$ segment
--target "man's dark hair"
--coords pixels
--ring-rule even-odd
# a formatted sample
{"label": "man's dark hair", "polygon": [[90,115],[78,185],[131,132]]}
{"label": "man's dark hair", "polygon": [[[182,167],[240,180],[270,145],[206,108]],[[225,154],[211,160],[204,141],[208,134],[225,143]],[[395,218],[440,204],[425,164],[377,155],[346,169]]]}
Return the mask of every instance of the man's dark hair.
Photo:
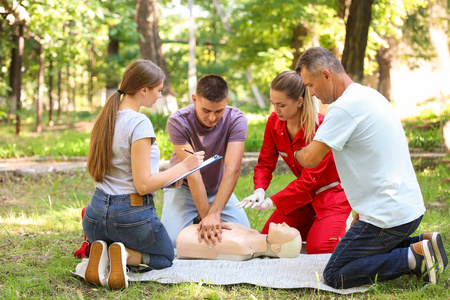
{"label": "man's dark hair", "polygon": [[196,97],[202,97],[212,102],[219,102],[223,100],[228,97],[228,84],[221,76],[213,74],[207,74],[202,76],[199,80],[197,84],[196,91]]}

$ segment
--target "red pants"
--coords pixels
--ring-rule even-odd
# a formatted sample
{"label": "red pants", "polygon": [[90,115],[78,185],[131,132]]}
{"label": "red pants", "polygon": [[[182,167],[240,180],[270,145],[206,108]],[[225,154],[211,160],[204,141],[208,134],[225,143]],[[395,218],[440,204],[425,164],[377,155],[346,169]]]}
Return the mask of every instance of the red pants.
{"label": "red pants", "polygon": [[306,249],[308,254],[332,253],[335,248],[345,233],[346,224],[349,214],[343,213],[328,216],[321,219],[318,219],[314,210],[311,204],[308,204],[286,215],[276,208],[262,229],[261,234],[268,234],[269,224],[272,222],[279,224],[284,222],[290,226],[298,229],[303,241],[306,241]]}

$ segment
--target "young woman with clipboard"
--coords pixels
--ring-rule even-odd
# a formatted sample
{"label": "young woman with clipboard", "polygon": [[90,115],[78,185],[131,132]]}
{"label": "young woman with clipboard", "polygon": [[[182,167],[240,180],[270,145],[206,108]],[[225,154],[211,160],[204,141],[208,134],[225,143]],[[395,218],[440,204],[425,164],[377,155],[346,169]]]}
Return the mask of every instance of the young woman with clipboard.
{"label": "young woman with clipboard", "polygon": [[160,96],[165,76],[161,69],[149,60],[140,59],[131,63],[126,69],[119,89],[110,97],[98,116],[91,134],[91,140],[87,163],[87,170],[95,182],[95,192],[85,211],[83,219],[83,229],[88,241],[92,242],[85,277],[87,282],[97,285],[106,285],[113,290],[128,287],[128,278],[126,274],[126,266],[133,266],[144,270],[161,269],[171,266],[174,258],[174,247],[164,227],[156,214],[153,199],[154,193],[184,173],[200,166],[203,161],[204,152],[200,151],[193,154],[187,159],[163,172],[159,173],[159,150],[155,142],[156,138],[151,121],[138,110],[143,106],[151,108]]}

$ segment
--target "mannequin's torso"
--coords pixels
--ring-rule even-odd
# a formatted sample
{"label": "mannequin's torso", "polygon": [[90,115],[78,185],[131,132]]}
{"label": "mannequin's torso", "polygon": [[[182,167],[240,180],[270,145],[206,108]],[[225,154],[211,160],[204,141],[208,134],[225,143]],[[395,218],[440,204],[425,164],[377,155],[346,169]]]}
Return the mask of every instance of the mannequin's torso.
{"label": "mannequin's torso", "polygon": [[248,260],[255,257],[267,256],[272,257],[297,257],[301,250],[302,242],[299,232],[294,228],[289,227],[285,224],[278,224],[272,223],[268,235],[259,233],[257,230],[251,229],[237,223],[223,223],[230,226],[231,230],[223,230],[222,235],[222,241],[214,245],[212,243],[206,244],[203,239],[201,243],[198,242],[198,233],[197,229],[198,225],[192,225],[187,227],[182,230],[177,238],[175,247],[177,258],[226,260],[241,261]]}

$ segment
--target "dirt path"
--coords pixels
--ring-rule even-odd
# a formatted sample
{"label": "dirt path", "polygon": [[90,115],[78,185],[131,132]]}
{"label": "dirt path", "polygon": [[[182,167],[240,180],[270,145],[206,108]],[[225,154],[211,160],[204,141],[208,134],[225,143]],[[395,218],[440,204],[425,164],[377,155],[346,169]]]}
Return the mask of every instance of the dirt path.
{"label": "dirt path", "polygon": [[84,121],[80,122],[77,122],[69,124],[58,124],[50,126],[49,125],[43,126],[43,130],[45,131],[49,131],[62,130],[69,129],[77,131],[81,131],[92,130],[92,129],[94,125],[94,121]]}

